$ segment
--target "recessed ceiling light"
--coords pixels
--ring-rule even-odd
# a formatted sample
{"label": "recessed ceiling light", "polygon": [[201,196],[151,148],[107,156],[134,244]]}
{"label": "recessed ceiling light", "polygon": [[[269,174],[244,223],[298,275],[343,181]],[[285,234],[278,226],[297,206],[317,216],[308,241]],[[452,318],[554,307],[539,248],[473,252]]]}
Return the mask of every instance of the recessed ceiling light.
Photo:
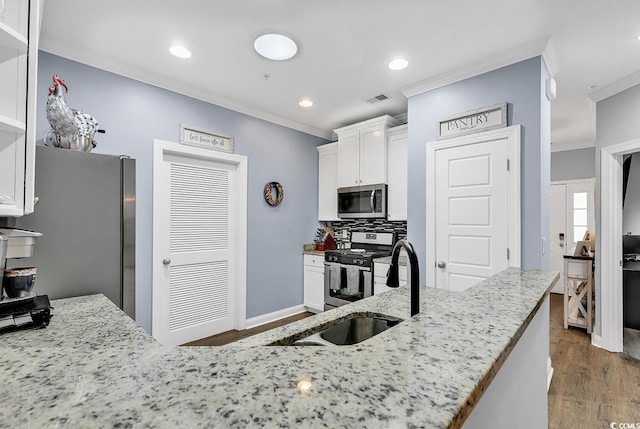
{"label": "recessed ceiling light", "polygon": [[299,106],[307,108],[310,107],[312,107],[314,104],[311,100],[307,99],[303,99],[299,103],[298,102]]}
{"label": "recessed ceiling light", "polygon": [[289,59],[296,55],[298,48],[295,42],[290,38],[284,35],[275,33],[268,33],[257,37],[254,42],[254,49],[262,56],[268,59],[280,61]]}
{"label": "recessed ceiling light", "polygon": [[401,70],[407,67],[408,65],[408,61],[402,58],[398,58],[391,61],[388,66],[391,70]]}
{"label": "recessed ceiling light", "polygon": [[178,45],[174,45],[169,48],[169,50],[174,56],[185,59],[190,58],[192,54],[188,49],[183,46]]}

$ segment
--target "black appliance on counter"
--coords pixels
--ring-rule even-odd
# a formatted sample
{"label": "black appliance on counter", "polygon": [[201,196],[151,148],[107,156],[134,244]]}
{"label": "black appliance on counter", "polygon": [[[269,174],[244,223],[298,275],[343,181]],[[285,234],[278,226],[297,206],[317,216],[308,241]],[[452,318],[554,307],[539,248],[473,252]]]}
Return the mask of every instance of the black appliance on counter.
{"label": "black appliance on counter", "polygon": [[51,311],[52,308],[47,295],[35,295],[20,299],[13,299],[7,298],[0,301],[0,333],[21,329],[38,328],[44,328],[48,325],[52,316]]}
{"label": "black appliance on counter", "polygon": [[324,277],[325,295],[325,310],[350,303],[373,295],[374,273],[374,259],[390,256],[395,242],[395,234],[384,232],[351,232],[351,248],[325,251]]}
{"label": "black appliance on counter", "polygon": [[640,235],[627,235],[623,237],[623,327],[640,330]]}

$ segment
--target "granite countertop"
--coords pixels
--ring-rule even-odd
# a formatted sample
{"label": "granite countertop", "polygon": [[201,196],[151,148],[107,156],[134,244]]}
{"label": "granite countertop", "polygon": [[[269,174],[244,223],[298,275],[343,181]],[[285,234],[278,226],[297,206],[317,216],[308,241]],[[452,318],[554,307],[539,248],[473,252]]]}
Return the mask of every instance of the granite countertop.
{"label": "granite countertop", "polygon": [[[0,335],[0,398],[0,427],[348,427],[460,427],[559,277],[556,272],[507,270],[462,293],[422,288],[421,313],[409,319],[409,292],[405,286],[223,347],[165,347],[158,344],[106,298],[100,295],[52,301],[54,318],[46,329],[8,333]],[[263,345],[303,331],[353,312],[377,312],[406,319],[402,323],[354,347],[287,347]],[[307,392],[296,387],[301,379],[311,382]]]}

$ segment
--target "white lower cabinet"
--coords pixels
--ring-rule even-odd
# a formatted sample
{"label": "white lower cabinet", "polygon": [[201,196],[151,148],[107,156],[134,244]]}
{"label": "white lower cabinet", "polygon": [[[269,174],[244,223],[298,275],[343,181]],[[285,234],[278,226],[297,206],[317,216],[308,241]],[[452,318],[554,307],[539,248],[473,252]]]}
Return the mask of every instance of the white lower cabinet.
{"label": "white lower cabinet", "polygon": [[309,255],[304,254],[304,259],[304,305],[308,311],[315,312],[320,312],[324,311],[324,260],[323,256]]}
{"label": "white lower cabinet", "polygon": [[[382,293],[394,289],[386,286],[387,274],[390,265],[385,263],[374,263],[374,295]],[[399,282],[401,286],[406,285],[407,283],[407,266],[401,265],[399,268]]]}

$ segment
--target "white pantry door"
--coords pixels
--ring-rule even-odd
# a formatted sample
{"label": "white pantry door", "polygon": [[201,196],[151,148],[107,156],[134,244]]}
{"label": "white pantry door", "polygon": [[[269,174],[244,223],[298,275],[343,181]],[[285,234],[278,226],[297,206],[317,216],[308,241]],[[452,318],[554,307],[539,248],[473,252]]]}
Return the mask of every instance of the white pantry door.
{"label": "white pantry door", "polygon": [[519,158],[519,148],[520,142],[519,127],[509,127],[434,143],[429,164],[432,171],[429,177],[433,194],[426,199],[432,202],[431,212],[433,217],[432,235],[426,239],[435,244],[428,263],[436,287],[456,291],[462,291],[511,266],[519,266],[520,260],[519,239],[520,235]]}
{"label": "white pantry door", "polygon": [[152,324],[153,336],[164,345],[177,345],[233,329],[238,326],[238,305],[240,298],[244,301],[244,293],[238,293],[244,279],[240,271],[244,268],[239,253],[239,229],[243,228],[242,221],[244,204],[241,199],[246,190],[242,191],[243,183],[240,161],[244,158],[203,149],[157,143],[154,161],[154,261]]}

